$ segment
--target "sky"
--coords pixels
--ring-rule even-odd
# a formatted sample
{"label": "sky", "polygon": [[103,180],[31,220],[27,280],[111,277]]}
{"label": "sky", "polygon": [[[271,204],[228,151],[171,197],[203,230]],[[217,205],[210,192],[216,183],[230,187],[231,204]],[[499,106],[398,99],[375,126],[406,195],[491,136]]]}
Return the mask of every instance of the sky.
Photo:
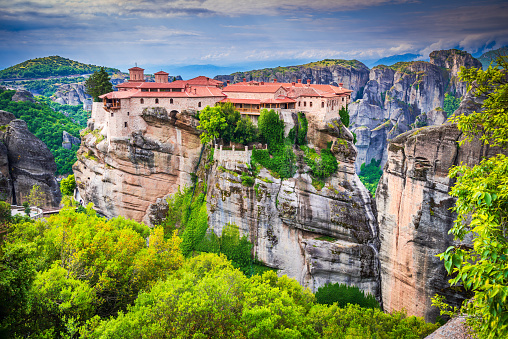
{"label": "sky", "polygon": [[508,2],[503,0],[319,0],[94,0],[0,0],[0,70],[31,58],[57,55],[82,62],[118,68],[124,71],[136,64],[150,71],[166,70],[185,65],[214,65],[226,67],[284,66],[328,58],[355,59],[366,62],[393,55],[408,53],[420,54],[424,60],[433,50],[457,48],[476,53],[508,45]]}

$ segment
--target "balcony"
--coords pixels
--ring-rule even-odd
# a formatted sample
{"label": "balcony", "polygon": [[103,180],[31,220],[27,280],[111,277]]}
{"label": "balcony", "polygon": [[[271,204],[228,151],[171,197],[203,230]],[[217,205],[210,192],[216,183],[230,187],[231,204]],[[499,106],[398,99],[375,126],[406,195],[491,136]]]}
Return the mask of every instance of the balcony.
{"label": "balcony", "polygon": [[107,110],[116,110],[121,108],[120,100],[118,99],[104,99],[104,109]]}

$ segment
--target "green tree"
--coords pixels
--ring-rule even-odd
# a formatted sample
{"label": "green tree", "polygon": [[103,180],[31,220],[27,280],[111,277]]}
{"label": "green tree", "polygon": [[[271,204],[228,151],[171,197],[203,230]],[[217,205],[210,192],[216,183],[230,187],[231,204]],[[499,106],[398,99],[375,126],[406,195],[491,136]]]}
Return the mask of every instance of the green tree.
{"label": "green tree", "polygon": [[65,178],[60,181],[60,190],[63,196],[64,195],[68,195],[72,196],[76,187],[76,184],[74,174],[72,174]]}
{"label": "green tree", "polygon": [[341,121],[346,128],[350,127],[349,126],[350,119],[348,110],[347,106],[344,106],[339,110],[339,114]]}
{"label": "green tree", "polygon": [[207,105],[199,114],[200,123],[197,128],[203,131],[200,135],[200,139],[203,144],[208,143],[219,138],[228,125],[226,121],[226,117],[224,112],[220,106],[211,107]]}
{"label": "green tree", "polygon": [[45,199],[45,193],[40,189],[42,188],[38,185],[33,185],[31,189],[28,197],[28,201],[31,206],[39,207],[44,203]]}
{"label": "green tree", "polygon": [[85,82],[86,93],[93,97],[95,101],[99,101],[99,96],[103,94],[108,93],[113,91],[112,85],[108,74],[102,66],[99,71],[94,72]]}
{"label": "green tree", "polygon": [[[438,256],[444,261],[445,269],[454,277],[449,281],[453,285],[461,285],[473,292],[475,296],[462,307],[470,316],[469,320],[481,338],[508,338],[508,180],[508,158],[500,154],[489,159],[483,159],[478,165],[471,167],[463,165],[450,169],[450,176],[457,180],[450,193],[458,199],[453,210],[458,214],[451,232],[457,240],[463,240],[467,236],[473,236],[473,247],[462,246],[450,247]],[[451,119],[466,136],[461,145],[478,136],[483,143],[506,148],[508,144],[508,84],[506,74],[507,56],[498,59],[498,66],[490,67],[484,71],[480,69],[461,69],[461,77],[463,81],[468,81],[474,94],[478,96],[486,96],[482,110],[466,116],[456,116]]]}
{"label": "green tree", "polygon": [[445,94],[445,95],[443,107],[445,112],[447,113],[447,117],[450,117],[455,111],[459,107],[461,100],[461,98],[457,98],[454,96],[448,93]]}

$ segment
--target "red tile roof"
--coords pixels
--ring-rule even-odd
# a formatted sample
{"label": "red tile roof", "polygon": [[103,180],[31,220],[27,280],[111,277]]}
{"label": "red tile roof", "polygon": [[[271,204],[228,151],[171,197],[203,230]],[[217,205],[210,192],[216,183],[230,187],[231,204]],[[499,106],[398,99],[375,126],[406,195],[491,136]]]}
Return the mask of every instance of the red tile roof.
{"label": "red tile roof", "polygon": [[201,86],[222,86],[223,82],[213,79],[203,76],[199,76],[192,79],[191,79],[184,81],[190,85]]}
{"label": "red tile roof", "polygon": [[133,70],[134,71],[144,71],[144,69],[136,66],[137,67],[133,67],[129,69],[129,71]]}
{"label": "red tile roof", "polygon": [[124,99],[137,97],[142,98],[142,97],[157,98],[170,97],[168,98],[177,97],[214,97],[221,98],[226,97],[218,87],[202,86],[198,86],[196,87],[191,87],[190,91],[176,92],[145,92],[138,88],[124,91],[112,92],[100,96],[100,98],[115,99]]}
{"label": "red tile roof", "polygon": [[169,73],[163,71],[159,71],[159,72],[153,74],[156,75],[169,75]]}
{"label": "red tile roof", "polygon": [[243,99],[229,98],[225,98],[220,102],[228,102],[246,104],[260,104],[261,102],[261,100],[257,99]]}
{"label": "red tile roof", "polygon": [[224,88],[222,92],[236,92],[257,93],[274,93],[282,87],[281,84],[263,85],[252,85],[248,86],[235,84],[236,85],[231,85]]}

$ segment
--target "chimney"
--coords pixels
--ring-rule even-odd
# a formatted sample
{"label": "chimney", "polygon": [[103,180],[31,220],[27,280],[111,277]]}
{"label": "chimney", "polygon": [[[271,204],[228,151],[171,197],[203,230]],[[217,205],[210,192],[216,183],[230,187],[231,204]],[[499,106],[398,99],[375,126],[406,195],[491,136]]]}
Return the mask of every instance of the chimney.
{"label": "chimney", "polygon": [[339,88],[343,88],[343,83],[339,83]]}
{"label": "chimney", "polygon": [[273,80],[273,83],[277,83],[277,79],[275,77]]}
{"label": "chimney", "polygon": [[262,85],[264,85],[264,81],[263,81],[259,83]]}
{"label": "chimney", "polygon": [[230,80],[227,80],[226,82],[228,87],[230,84]]}
{"label": "chimney", "polygon": [[298,83],[301,84],[302,83],[302,79],[298,79]]}
{"label": "chimney", "polygon": [[310,85],[311,81],[310,79],[307,79],[307,84]]}
{"label": "chimney", "polygon": [[243,78],[243,82],[246,82],[246,78]]}
{"label": "chimney", "polygon": [[292,86],[294,87],[295,86],[295,82],[292,82]]}

